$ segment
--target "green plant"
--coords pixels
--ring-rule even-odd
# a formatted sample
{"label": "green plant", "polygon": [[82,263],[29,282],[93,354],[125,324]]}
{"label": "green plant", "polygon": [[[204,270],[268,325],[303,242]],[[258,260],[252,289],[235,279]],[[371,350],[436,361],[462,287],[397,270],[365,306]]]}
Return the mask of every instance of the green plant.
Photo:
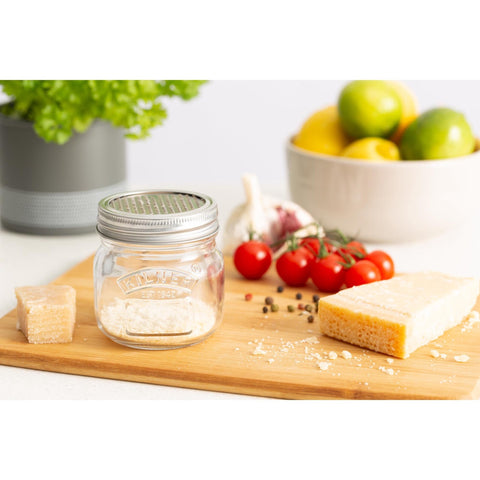
{"label": "green plant", "polygon": [[125,128],[127,138],[139,139],[147,137],[151,128],[162,124],[167,116],[167,111],[160,101],[161,97],[179,97],[184,100],[189,100],[198,94],[200,86],[206,82],[198,80],[6,80],[0,80],[4,92],[12,98],[10,102],[0,106],[0,113],[7,116],[32,122],[38,135],[46,141],[61,144],[67,142],[74,132],[85,132],[94,119],[101,119],[109,122],[116,127]]}

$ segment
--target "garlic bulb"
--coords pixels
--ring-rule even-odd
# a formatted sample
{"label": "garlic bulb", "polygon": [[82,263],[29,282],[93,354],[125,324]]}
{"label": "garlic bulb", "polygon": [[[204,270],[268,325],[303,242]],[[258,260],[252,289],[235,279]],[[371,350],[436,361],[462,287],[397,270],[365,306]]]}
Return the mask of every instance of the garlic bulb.
{"label": "garlic bulb", "polygon": [[[254,233],[256,237],[270,245],[284,238],[289,233],[296,231],[302,227],[314,223],[314,218],[305,210],[293,202],[281,200],[262,195],[257,177],[252,174],[245,174],[242,179],[246,197],[246,203],[237,206],[230,215],[225,226],[223,238],[223,252],[227,255],[232,255],[237,247],[243,242],[248,241],[250,232]],[[320,228],[312,224],[303,235],[316,234]]]}

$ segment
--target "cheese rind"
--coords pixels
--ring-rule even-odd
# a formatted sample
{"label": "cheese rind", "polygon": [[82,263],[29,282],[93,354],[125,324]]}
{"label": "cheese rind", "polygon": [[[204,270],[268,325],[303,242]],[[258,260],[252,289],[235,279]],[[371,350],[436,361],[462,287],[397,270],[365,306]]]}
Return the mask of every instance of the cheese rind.
{"label": "cheese rind", "polygon": [[47,286],[19,287],[15,289],[17,300],[17,328],[23,332],[29,343],[41,344],[48,343],[67,343],[72,341],[75,323],[76,309],[75,303],[76,293],[72,287],[64,285],[51,285]]}
{"label": "cheese rind", "polygon": [[432,272],[423,272],[399,276],[392,279],[351,288],[321,299],[318,305],[320,328],[323,334],[363,347],[400,358],[405,358],[418,348],[437,338],[447,330],[459,324],[469,313],[475,305],[479,292],[479,281],[471,278],[459,278]]}

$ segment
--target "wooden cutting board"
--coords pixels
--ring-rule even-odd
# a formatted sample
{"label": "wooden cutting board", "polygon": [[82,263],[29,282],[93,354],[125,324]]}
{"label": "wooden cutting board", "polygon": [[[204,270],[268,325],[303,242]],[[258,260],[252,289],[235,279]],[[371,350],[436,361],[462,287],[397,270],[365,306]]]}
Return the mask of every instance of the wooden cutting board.
{"label": "wooden cutting board", "polygon": [[[106,338],[96,326],[93,304],[92,258],[88,258],[53,283],[72,285],[77,291],[77,323],[73,342],[69,344],[45,345],[28,344],[22,333],[16,330],[16,312],[12,311],[0,320],[0,364],[50,371],[241,394],[294,399],[464,399],[480,397],[480,324],[469,326],[466,322],[448,332],[436,341],[420,349],[407,360],[394,359],[318,335],[318,320],[308,324],[307,315],[287,312],[287,305],[300,303],[295,298],[296,289],[285,288],[284,293],[277,293],[278,278],[272,270],[263,281],[251,282],[241,279],[234,270],[231,259],[226,258],[226,291],[224,320],[217,332],[203,343],[191,347],[169,351],[143,351],[120,346]],[[265,296],[273,296],[281,311],[265,315],[261,312]],[[338,354],[347,349],[352,355],[351,359],[327,357],[330,351]],[[310,303],[314,288],[302,288],[303,303]],[[453,356],[467,354],[471,359],[465,363],[456,362]],[[445,359],[431,357],[431,349],[447,355]],[[244,300],[245,293],[252,293],[253,299],[249,302]],[[327,371],[319,368],[320,361],[327,364]]]}

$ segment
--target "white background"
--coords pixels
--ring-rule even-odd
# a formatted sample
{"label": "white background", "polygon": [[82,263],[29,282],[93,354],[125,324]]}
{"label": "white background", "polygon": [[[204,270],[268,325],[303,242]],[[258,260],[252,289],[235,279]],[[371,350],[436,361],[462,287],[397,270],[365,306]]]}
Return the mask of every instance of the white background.
{"label": "white background", "polygon": [[[29,1],[2,3],[0,37],[2,67],[5,78],[264,78],[411,78],[478,79],[478,18],[472,1],[438,2],[401,1],[394,4],[380,0],[329,2],[318,0],[245,0],[240,3],[217,0],[179,0],[175,1],[146,0],[107,2],[84,0],[80,9],[60,0]],[[478,479],[478,402],[173,402],[5,402],[1,403],[0,470],[8,479],[121,478],[290,478],[398,478]],[[290,134],[316,106],[312,100],[296,93],[263,96],[246,90],[241,95],[248,103],[227,99],[240,106],[239,117],[247,121],[235,135],[243,140],[253,131],[257,140],[247,147],[230,146],[233,135],[220,119],[218,131],[227,133],[224,143],[230,150],[211,157],[215,165],[222,159],[229,167],[219,171],[236,182],[239,172],[255,165],[263,183],[273,175],[285,176],[283,153],[279,139]],[[150,141],[130,145],[131,180],[137,183],[177,183],[178,176],[198,180],[188,171],[171,168],[161,157],[180,148],[163,140],[160,151],[149,146],[174,129],[177,121],[175,105],[164,128],[158,129]],[[425,95],[415,88],[422,106],[433,99],[464,110],[478,133],[477,88],[463,85],[431,98],[433,86],[426,84]],[[269,121],[282,126],[282,135],[268,133],[269,147],[253,127],[271,103],[278,114],[294,95],[299,118],[271,116]],[[44,276],[54,276],[74,259],[45,240],[39,251],[55,256]],[[202,97],[178,108],[190,114],[215,92],[213,83],[203,89]],[[3,258],[9,259],[16,239],[8,237],[0,248]],[[259,148],[268,155],[259,159],[244,153]],[[154,156],[154,165],[138,154],[145,148]],[[80,257],[87,249],[79,239],[73,247]],[[334,98],[323,89],[318,107]],[[455,248],[439,255],[439,259],[454,257]],[[428,245],[411,249],[428,255]],[[217,101],[213,102],[223,113],[229,109]],[[24,252],[38,262],[31,251],[32,243]],[[246,104],[254,112],[245,116]],[[149,171],[140,173],[141,162]],[[200,141],[188,141],[200,149]],[[179,142],[184,137],[171,132]],[[194,160],[207,161],[197,154]],[[202,154],[208,140],[203,139]],[[479,243],[475,235],[470,244]]]}
{"label": "white background", "polygon": [[[140,141],[128,141],[128,174],[130,182],[134,185],[153,184],[175,186],[198,183],[238,183],[243,172],[250,171],[256,173],[264,186],[286,184],[286,165],[284,147],[287,138],[297,132],[304,120],[313,112],[335,102],[346,81],[213,81],[201,87],[200,95],[188,102],[169,98],[165,102],[169,114],[163,126],[153,130],[151,138]],[[470,123],[475,133],[480,137],[480,81],[405,81],[417,98],[420,110],[441,106],[446,106],[462,112]]]}

